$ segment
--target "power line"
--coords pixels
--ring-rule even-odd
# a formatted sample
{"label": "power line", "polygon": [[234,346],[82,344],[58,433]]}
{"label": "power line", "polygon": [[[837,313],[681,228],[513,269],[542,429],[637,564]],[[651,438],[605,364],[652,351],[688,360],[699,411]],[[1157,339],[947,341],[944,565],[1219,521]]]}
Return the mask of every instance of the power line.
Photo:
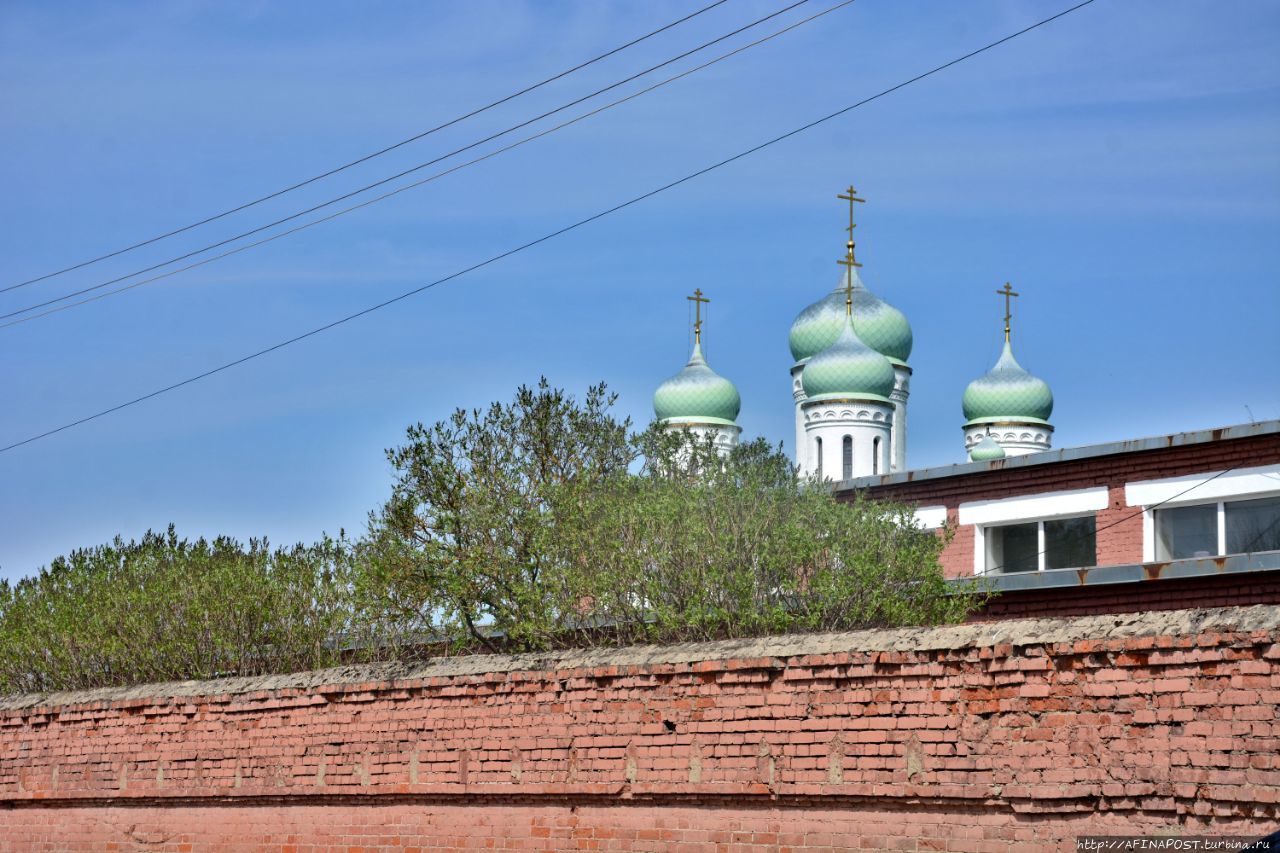
{"label": "power line", "polygon": [[410,137],[294,184],[198,221],[94,258],[42,275],[0,289],[1,293],[27,286],[109,259],[183,233],[255,206],[339,173],[455,125],[556,81],[671,29],[721,5],[729,0],[715,0],[709,4],[689,14],[606,52],[511,94]]}
{"label": "power line", "polygon": [[1010,41],[1093,3],[1096,0],[1085,0],[1071,7],[891,87],[647,192],[458,271],[300,334],[169,385],[76,420],[0,448],[0,453],[4,453],[181,388],[350,322],[536,246],[681,185],[825,123]]}
{"label": "power line", "polygon": [[790,4],[750,23],[646,69],[532,118],[442,155],[377,181],[274,221],[133,272],[0,315],[0,320],[7,319],[91,292],[187,259],[299,218],[419,171],[456,155],[472,149],[565,110],[741,33],[810,1],[796,0]]}
{"label": "power line", "polygon": [[[44,317],[116,295],[162,280],[266,244],[385,200],[408,190],[416,188],[546,136],[707,68],[851,4],[856,0],[844,0],[820,12],[791,24],[768,35],[621,98],[470,160],[311,221],[209,257],[115,289],[37,313],[0,323],[0,330]],[[4,319],[33,309],[35,307],[0,317]]]}

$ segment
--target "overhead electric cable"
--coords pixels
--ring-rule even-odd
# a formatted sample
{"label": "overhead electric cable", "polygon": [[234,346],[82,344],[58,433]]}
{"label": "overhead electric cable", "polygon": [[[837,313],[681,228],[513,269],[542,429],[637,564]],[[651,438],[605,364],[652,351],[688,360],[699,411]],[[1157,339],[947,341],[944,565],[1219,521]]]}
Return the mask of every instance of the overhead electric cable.
{"label": "overhead electric cable", "polygon": [[0,323],[0,330],[38,319],[141,287],[246,251],[329,221],[418,187],[546,136],[688,76],[782,35],[839,9],[852,4],[856,0],[844,0],[814,15],[791,24],[768,35],[621,98],[475,158],[343,209],[253,242],[236,247],[204,259],[71,303],[49,308],[41,312]]}
{"label": "overhead electric cable", "polygon": [[405,139],[302,181],[198,221],[102,255],[0,289],[1,293],[27,286],[109,259],[183,233],[258,205],[339,173],[455,125],[556,81],[671,29],[729,1],[715,0],[709,4],[685,16],[579,64],[490,103]]}
{"label": "overhead electric cable", "polygon": [[184,260],[291,221],[409,175],[461,153],[472,149],[565,110],[739,34],[810,1],[805,0],[796,1],[750,23],[646,69],[532,118],[430,160],[336,197],[271,222],[144,268],[0,315],[0,320],[20,315],[103,288]]}
{"label": "overhead electric cable", "polygon": [[3,453],[48,437],[186,386],[320,334],[548,241],[709,173],[850,112],[1039,28],[1095,2],[1095,0],[1084,1],[884,90],[647,192],[443,277],[282,341],[158,389],[0,448]]}

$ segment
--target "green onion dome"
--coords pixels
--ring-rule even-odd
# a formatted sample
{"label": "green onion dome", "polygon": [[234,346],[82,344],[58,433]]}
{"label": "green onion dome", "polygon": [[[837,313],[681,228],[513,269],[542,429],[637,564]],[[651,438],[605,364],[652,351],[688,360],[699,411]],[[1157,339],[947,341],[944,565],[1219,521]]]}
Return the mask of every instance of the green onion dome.
{"label": "green onion dome", "polygon": [[[885,356],[894,364],[905,365],[912,351],[913,337],[911,328],[903,313],[882,300],[867,289],[855,270],[845,274],[853,276],[854,331],[866,345]],[[813,357],[831,345],[840,334],[845,319],[845,277],[840,284],[827,296],[803,310],[791,326],[789,341],[791,352],[797,362]]]}
{"label": "green onion dome", "polygon": [[700,343],[696,343],[689,361],[679,373],[662,383],[654,394],[654,410],[658,419],[671,423],[707,423],[733,425],[740,410],[740,395],[733,383],[715,373],[708,365],[701,352]]}
{"label": "green onion dome", "polygon": [[802,383],[806,397],[812,400],[855,397],[887,401],[895,385],[895,374],[892,364],[885,356],[866,345],[855,331],[847,313],[839,333],[832,344],[810,358],[803,370]]}
{"label": "green onion dome", "polygon": [[1005,458],[1006,454],[1004,448],[1000,445],[988,434],[983,437],[969,452],[971,461],[987,461]]}
{"label": "green onion dome", "polygon": [[977,422],[1020,421],[1047,422],[1053,410],[1053,396],[1047,383],[1024,370],[1014,357],[1009,343],[1006,339],[1001,356],[991,371],[969,384],[963,395],[963,413],[970,424]]}

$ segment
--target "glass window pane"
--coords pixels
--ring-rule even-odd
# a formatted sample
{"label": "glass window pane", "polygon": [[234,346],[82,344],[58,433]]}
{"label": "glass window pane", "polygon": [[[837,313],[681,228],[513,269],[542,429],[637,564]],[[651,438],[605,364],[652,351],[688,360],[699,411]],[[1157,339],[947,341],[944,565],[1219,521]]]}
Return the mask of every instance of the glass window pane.
{"label": "glass window pane", "polygon": [[1048,520],[1044,522],[1045,534],[1045,569],[1090,567],[1096,565],[1096,521],[1094,515],[1075,518]]}
{"label": "glass window pane", "polygon": [[845,480],[852,479],[853,475],[853,439],[849,436],[844,436],[842,444],[842,475]]}
{"label": "glass window pane", "polygon": [[1280,497],[1229,502],[1225,502],[1225,517],[1227,553],[1251,553],[1263,551],[1280,550]]}
{"label": "glass window pane", "polygon": [[1158,509],[1155,514],[1156,528],[1156,559],[1165,560],[1212,556],[1218,554],[1217,537],[1217,504]]}
{"label": "glass window pane", "polygon": [[1029,523],[987,528],[988,552],[987,567],[988,571],[998,571],[1002,573],[1033,571],[1038,570],[1038,523]]}

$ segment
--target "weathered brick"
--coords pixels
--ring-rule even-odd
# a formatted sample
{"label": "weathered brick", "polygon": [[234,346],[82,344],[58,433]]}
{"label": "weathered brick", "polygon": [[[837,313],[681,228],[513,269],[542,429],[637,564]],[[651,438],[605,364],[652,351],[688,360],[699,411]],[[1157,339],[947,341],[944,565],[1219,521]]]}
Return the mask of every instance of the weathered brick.
{"label": "weathered brick", "polygon": [[[973,840],[961,849],[1064,849],[1078,834],[1156,831],[1174,818],[1217,834],[1262,833],[1275,814],[1280,748],[1280,664],[1265,656],[1279,637],[1261,608],[1185,619],[1208,627],[1181,635],[1143,633],[1141,618],[1118,630],[1112,621],[1068,620],[984,640],[981,626],[902,632],[889,650],[858,647],[859,635],[767,640],[719,658],[708,644],[705,659],[647,657],[523,670],[498,658],[429,667],[397,682],[357,673],[352,682],[310,686],[305,676],[246,682],[251,688],[202,696],[198,687],[171,696],[164,685],[51,706],[43,697],[0,705],[0,835],[6,848],[129,849],[147,845],[168,849],[446,848],[703,850],[715,845],[745,851],[807,846],[938,849],[957,839]],[[949,631],[970,631],[964,644],[929,643]],[[1236,618],[1255,627],[1246,633],[1230,628]],[[128,821],[112,817],[129,802]]]}

